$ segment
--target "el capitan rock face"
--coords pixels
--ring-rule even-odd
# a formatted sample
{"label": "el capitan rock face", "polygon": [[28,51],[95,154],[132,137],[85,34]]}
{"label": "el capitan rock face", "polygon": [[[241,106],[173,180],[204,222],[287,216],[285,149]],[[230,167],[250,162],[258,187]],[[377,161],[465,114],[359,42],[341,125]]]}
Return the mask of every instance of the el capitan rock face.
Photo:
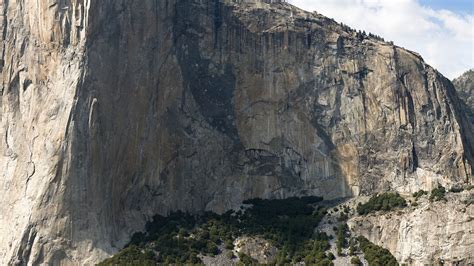
{"label": "el capitan rock face", "polygon": [[0,165],[3,170],[0,189],[0,264],[75,263],[94,263],[122,247],[133,231],[139,230],[152,215],[179,209],[194,212],[209,210],[220,212],[239,205],[243,199],[258,197],[275,198],[296,195],[319,195],[328,199],[389,190],[412,192],[441,184],[472,183],[473,142],[472,129],[466,118],[452,84],[413,53],[376,39],[360,35],[318,14],[307,13],[287,4],[246,3],[234,4],[215,1],[169,0],[116,0],[14,1],[0,0],[3,38],[1,75]]}

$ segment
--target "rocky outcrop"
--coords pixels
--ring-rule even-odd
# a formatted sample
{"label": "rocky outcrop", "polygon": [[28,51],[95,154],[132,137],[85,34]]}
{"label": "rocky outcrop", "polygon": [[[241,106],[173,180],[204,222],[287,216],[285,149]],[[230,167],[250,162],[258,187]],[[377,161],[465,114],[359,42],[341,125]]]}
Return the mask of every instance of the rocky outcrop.
{"label": "rocky outcrop", "polygon": [[249,256],[257,261],[262,264],[269,264],[275,261],[278,254],[278,250],[273,244],[266,240],[256,237],[240,237],[235,241],[234,245],[236,246],[235,250],[238,254],[243,253]]}
{"label": "rocky outcrop", "polygon": [[452,84],[415,54],[388,43],[362,35],[318,14],[304,12],[288,4],[276,3],[197,0],[64,0],[60,1],[0,0],[2,41],[0,147],[2,173],[0,191],[0,264],[93,263],[122,247],[132,232],[141,229],[152,215],[178,209],[194,212],[209,210],[220,212],[238,205],[243,199],[257,197],[275,198],[296,195],[319,195],[330,198],[372,193],[381,190],[413,191],[435,185],[472,182],[473,148],[472,128],[466,121]]}
{"label": "rocky outcrop", "polygon": [[378,213],[365,216],[358,216],[349,220],[348,224],[353,234],[365,236],[371,241],[390,250],[400,263],[412,265],[425,265],[440,262],[450,265],[471,265],[474,261],[473,253],[474,247],[474,206],[471,202],[474,198],[474,192],[466,191],[458,194],[448,194],[447,201],[429,202],[426,197],[420,201],[419,206],[407,208],[389,213]]}
{"label": "rocky outcrop", "polygon": [[469,106],[474,107],[474,69],[470,69],[472,70],[467,71],[464,73],[459,77],[453,80],[453,83],[458,91],[460,98],[466,102]]}

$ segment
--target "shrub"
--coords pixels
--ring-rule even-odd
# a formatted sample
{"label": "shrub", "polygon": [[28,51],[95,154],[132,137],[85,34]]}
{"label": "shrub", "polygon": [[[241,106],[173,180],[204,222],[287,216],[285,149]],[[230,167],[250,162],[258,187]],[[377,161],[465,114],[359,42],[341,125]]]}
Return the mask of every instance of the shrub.
{"label": "shrub", "polygon": [[345,205],[343,208],[344,212],[344,213],[349,214],[350,212],[350,207]]}
{"label": "shrub", "polygon": [[208,242],[206,248],[206,253],[209,255],[214,256],[212,255],[217,255],[219,252],[219,250],[216,244],[212,242]]}
{"label": "shrub", "polygon": [[234,249],[234,246],[233,241],[228,239],[228,241],[227,239],[224,243],[224,245],[226,249],[230,249],[230,250]]}
{"label": "shrub", "polygon": [[335,259],[335,255],[331,252],[328,252],[327,254],[327,258],[331,260],[334,260]]}
{"label": "shrub", "polygon": [[428,193],[428,192],[423,190],[419,190],[418,192],[413,193],[413,198],[414,196],[415,200],[418,200],[421,196],[429,194]]}
{"label": "shrub", "polygon": [[465,190],[463,189],[465,188],[459,187],[453,186],[455,187],[451,187],[450,192],[455,193],[459,193]]}
{"label": "shrub", "polygon": [[248,255],[244,253],[240,252],[238,254],[239,260],[242,264],[247,265],[254,265],[258,264],[258,261],[254,259]]}
{"label": "shrub", "polygon": [[355,256],[351,258],[351,264],[354,265],[358,265],[356,266],[362,265],[362,263],[358,257]]}
{"label": "shrub", "polygon": [[399,207],[402,208],[407,206],[405,199],[401,197],[398,193],[385,193],[371,197],[367,203],[363,204],[359,204],[357,207],[357,211],[360,215],[364,215],[372,212],[381,210],[385,211],[389,211]]}
{"label": "shrub", "polygon": [[339,217],[338,216],[338,221],[341,222],[346,221],[348,219],[348,215],[345,213],[341,213]]}
{"label": "shrub", "polygon": [[228,259],[229,258],[230,259],[234,259],[235,257],[234,253],[232,252],[234,251],[228,251],[226,255]]}
{"label": "shrub", "polygon": [[435,201],[446,200],[445,197],[446,191],[444,187],[442,186],[438,186],[440,187],[435,188],[431,191],[430,200],[431,201]]}

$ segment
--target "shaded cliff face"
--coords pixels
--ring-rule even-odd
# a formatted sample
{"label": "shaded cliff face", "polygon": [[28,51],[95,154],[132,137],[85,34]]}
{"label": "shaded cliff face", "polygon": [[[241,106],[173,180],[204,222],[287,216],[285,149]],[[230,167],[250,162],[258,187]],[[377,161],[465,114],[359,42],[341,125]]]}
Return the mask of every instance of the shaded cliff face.
{"label": "shaded cliff face", "polygon": [[287,4],[224,4],[217,1],[89,0],[66,0],[47,3],[26,0],[0,1],[2,8],[3,53],[2,76],[0,164],[3,168],[0,202],[0,259],[3,264],[70,262],[92,263],[124,246],[131,232],[141,229],[146,219],[157,213],[163,214],[178,209],[194,212],[205,210],[221,212],[238,205],[243,199],[258,197],[276,198],[297,195],[317,195],[334,198],[390,189],[407,192],[430,188],[438,183],[445,185],[471,181],[473,150],[472,127],[466,122],[452,84],[425,63],[418,55],[386,43],[359,35],[318,14],[306,13]]}
{"label": "shaded cliff face", "polygon": [[457,90],[460,98],[466,105],[465,109],[466,109],[472,125],[474,125],[474,70],[469,70],[459,77],[453,80],[453,83]]}

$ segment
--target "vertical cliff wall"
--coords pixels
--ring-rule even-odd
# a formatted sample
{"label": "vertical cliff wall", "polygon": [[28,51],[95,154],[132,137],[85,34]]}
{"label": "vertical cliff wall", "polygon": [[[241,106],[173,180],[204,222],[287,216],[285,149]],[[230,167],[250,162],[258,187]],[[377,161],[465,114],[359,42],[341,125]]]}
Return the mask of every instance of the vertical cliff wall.
{"label": "vertical cliff wall", "polygon": [[287,4],[245,3],[222,3],[218,1],[160,0],[60,0],[54,1],[2,0],[2,28],[3,35],[0,166],[4,168],[0,196],[0,263],[33,264],[53,262],[92,263],[123,246],[132,232],[141,228],[150,216],[178,209],[194,212],[205,210],[223,211],[236,206],[244,199],[255,197],[284,197],[294,195],[317,195],[334,198],[390,189],[407,192],[437,185],[471,182],[473,150],[472,128],[464,120],[457,96],[450,82],[426,64],[418,55],[382,41],[359,34],[322,16],[301,11]]}
{"label": "vertical cliff wall", "polygon": [[464,102],[465,106],[464,109],[467,113],[471,121],[471,125],[474,125],[474,68],[462,74],[460,77],[453,80],[453,84],[454,84],[456,88],[460,98]]}
{"label": "vertical cliff wall", "polygon": [[81,78],[85,72],[83,46],[85,42],[85,31],[87,24],[88,1],[24,1],[2,0],[0,4],[1,45],[0,108],[0,165],[1,171],[0,188],[0,264],[11,264],[40,263],[36,259],[46,253],[53,260],[59,260],[64,257],[55,257],[56,253],[48,254],[50,250],[41,248],[43,243],[59,246],[64,244],[62,236],[56,233],[57,228],[64,228],[58,208],[64,191],[63,181],[67,179],[67,173],[60,172],[60,166],[68,151],[68,139],[77,90],[81,87]]}

